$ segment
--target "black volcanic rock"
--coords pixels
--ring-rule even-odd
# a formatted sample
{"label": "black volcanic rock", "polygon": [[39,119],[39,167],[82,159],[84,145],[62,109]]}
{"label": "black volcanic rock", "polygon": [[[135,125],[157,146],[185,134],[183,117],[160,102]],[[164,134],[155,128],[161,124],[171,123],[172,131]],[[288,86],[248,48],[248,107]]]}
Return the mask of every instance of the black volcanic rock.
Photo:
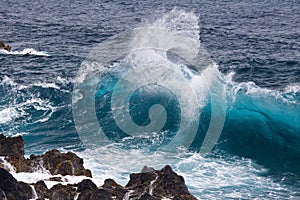
{"label": "black volcanic rock", "polygon": [[0,200],[3,200],[7,199],[5,193],[1,188],[0,190]]}
{"label": "black volcanic rock", "polygon": [[77,184],[77,192],[83,192],[87,190],[96,191],[98,189],[95,183],[94,184],[91,180],[87,179],[82,180],[80,183]]}
{"label": "black volcanic rock", "polygon": [[182,176],[178,176],[172,169],[171,167],[167,165],[161,170],[157,172],[157,178],[152,184],[153,192],[154,196],[156,196],[160,198],[163,197],[173,197],[174,199],[182,197],[181,199],[194,199],[192,198],[187,198],[187,195],[191,195],[190,194],[184,180]]}
{"label": "black volcanic rock", "polygon": [[26,199],[31,199],[33,196],[33,191],[30,185],[24,182],[20,181],[21,182],[18,182],[22,192],[23,192],[24,195]]}
{"label": "black volcanic rock", "polygon": [[16,172],[33,172],[39,169],[45,169],[49,170],[52,175],[58,175],[56,174],[67,175],[75,175],[77,176],[82,175],[92,177],[91,171],[84,168],[83,163],[83,159],[78,157],[76,154],[70,152],[66,153],[62,153],[55,149],[50,151],[48,151],[44,154],[39,156],[31,155],[29,159],[25,159],[24,154],[25,154],[24,150],[24,146],[25,142],[21,136],[15,137],[6,137],[0,133],[0,156],[5,156],[6,160],[10,162],[15,168]]}
{"label": "black volcanic rock", "polygon": [[114,180],[110,179],[105,180],[104,185],[99,188],[89,180],[84,180],[80,183],[77,184],[77,192],[79,193],[78,200],[82,200],[87,199],[92,200],[96,200],[100,199],[107,200],[115,199],[120,200],[124,199],[137,200],[160,200],[166,198],[177,200],[196,200],[196,198],[190,194],[184,180],[182,176],[177,175],[172,169],[171,167],[167,165],[161,170],[155,170],[152,168],[144,168],[141,173],[135,173],[130,175],[130,179],[127,185],[124,187],[116,183]]}
{"label": "black volcanic rock", "polygon": [[36,156],[32,155],[30,160],[31,164],[31,168],[38,168],[42,162],[42,166],[46,169],[49,170],[52,175],[55,175],[60,174],[64,176],[67,175],[75,175],[77,176],[82,175],[90,177],[92,177],[91,171],[87,169],[84,168],[83,163],[83,159],[78,157],[76,154],[70,152],[66,153],[62,153],[55,149],[54,150],[48,151],[44,154],[40,156]]}
{"label": "black volcanic rock", "polygon": [[154,197],[148,193],[146,193],[142,194],[142,196],[140,198],[140,200],[160,200],[158,198]]}
{"label": "black volcanic rock", "polygon": [[129,190],[134,191],[130,195],[130,199],[150,199],[148,200],[157,199],[168,198],[180,200],[196,200],[196,198],[190,194],[184,180],[182,176],[177,175],[172,169],[171,167],[167,165],[161,170],[154,170],[156,171],[148,170],[142,170],[148,172],[142,173],[135,173],[130,175],[130,179],[128,183],[125,188]]}
{"label": "black volcanic rock", "polygon": [[24,146],[25,142],[21,136],[13,137],[6,137],[2,134],[0,134],[0,155],[3,156],[7,156],[8,158],[17,159],[24,159],[24,155],[25,151],[24,150]]}
{"label": "black volcanic rock", "polygon": [[62,182],[62,178],[61,177],[57,177],[53,176],[55,177],[51,177],[47,180],[51,181]]}
{"label": "black volcanic rock", "polygon": [[106,200],[113,199],[122,200],[125,195],[128,191],[129,190],[124,189],[124,187],[116,183],[114,180],[110,179],[105,180],[104,185],[98,189],[96,185],[90,180],[87,179],[77,184],[77,192],[79,192],[78,200],[82,200],[89,199],[94,200],[101,199]]}
{"label": "black volcanic rock", "polygon": [[50,189],[46,195],[46,197],[50,199],[51,200],[74,200],[74,198],[76,194],[76,190],[73,186],[69,185],[66,185],[59,184],[55,185]]}
{"label": "black volcanic rock", "polygon": [[14,167],[15,165],[17,172],[19,167],[20,168],[25,159],[24,156],[25,151],[24,150],[24,146],[25,142],[21,136],[13,137],[6,137],[2,134],[0,134],[0,156],[5,156],[6,160],[10,162]]}
{"label": "black volcanic rock", "polygon": [[84,179],[84,180],[77,184],[77,191],[79,194],[79,195],[77,199],[78,200],[80,200],[91,199],[92,195],[96,192],[98,188],[97,188],[96,184],[94,184],[91,180],[87,179]]}
{"label": "black volcanic rock", "polygon": [[101,200],[99,199],[104,200],[115,200],[111,197],[113,196],[107,191],[103,189],[99,189],[95,192],[94,192],[90,199],[93,200]]}
{"label": "black volcanic rock", "polygon": [[[99,200],[97,199],[106,200],[110,200],[114,199],[119,200],[125,199],[138,200],[159,200],[165,198],[169,198],[175,200],[196,200],[196,198],[190,194],[182,176],[177,175],[168,164],[161,170],[145,170],[141,173],[135,173],[130,175],[130,179],[127,185],[124,187],[120,185],[111,179],[107,179],[102,186],[98,188],[91,180],[87,179],[84,180],[79,183],[71,185],[70,184],[66,185],[58,184],[49,189],[47,187],[43,181],[39,181],[33,185],[37,195],[41,199],[47,198],[51,200],[73,200],[76,194],[79,193],[77,200]],[[8,200],[13,199],[30,199],[33,195],[31,187],[27,184],[22,182],[17,182],[10,173],[0,167],[0,200],[7,198]]]}
{"label": "black volcanic rock", "polygon": [[101,188],[105,190],[110,193],[110,194],[113,199],[123,199],[123,198],[128,191],[127,189],[126,189],[122,186],[118,184],[112,179],[107,179],[104,181],[104,185]]}
{"label": "black volcanic rock", "polygon": [[91,200],[92,197],[97,190],[93,191],[95,190],[85,190],[81,192],[80,193],[78,196],[77,200],[84,200],[88,199]]}
{"label": "black volcanic rock", "polygon": [[[163,169],[159,170],[149,167],[144,167],[140,173],[136,173],[130,174],[130,179],[125,188],[111,179],[106,179],[101,187],[97,187],[91,180],[86,179],[77,184],[69,185],[58,184],[49,189],[42,180],[32,184],[39,199],[62,200],[73,200],[78,192],[78,200],[121,200],[125,199],[136,200],[159,200],[166,198],[177,200],[196,200],[196,198],[190,194],[183,178],[175,173],[170,166],[166,165]],[[24,159],[24,141],[21,136],[10,138],[6,137],[0,134],[0,155],[5,157],[15,168],[17,172],[33,172],[39,169],[47,169],[53,175],[61,174],[62,175],[80,175],[91,176],[91,172],[83,167],[83,160],[73,153],[62,153],[55,149],[47,152],[39,156],[31,155],[29,159]],[[32,198],[33,194],[31,186],[26,183],[17,181],[9,172],[4,169],[0,168],[0,200],[4,199],[11,200],[23,200]],[[61,178],[56,176],[49,179],[51,180],[64,182]],[[0,166],[5,164],[0,162]]]}
{"label": "black volcanic rock", "polygon": [[49,191],[45,183],[43,182],[45,181],[40,180],[42,181],[39,181],[32,185],[34,185],[34,188],[38,197],[41,198],[46,198],[46,195],[48,192]]}
{"label": "black volcanic rock", "polygon": [[5,197],[1,199],[13,200],[17,200],[15,199],[22,200],[26,200],[32,198],[32,191],[31,187],[27,184],[22,182],[18,182],[9,172],[1,168],[0,169],[0,200],[2,196],[3,197]]}
{"label": "black volcanic rock", "polygon": [[130,198],[134,199],[138,199],[145,193],[149,193],[152,181],[155,180],[156,176],[156,171],[152,172],[146,173],[136,173],[130,174],[130,179],[125,188],[132,191],[135,191],[130,194]]}
{"label": "black volcanic rock", "polygon": [[3,44],[5,43],[1,41],[0,42],[0,49],[5,49],[7,51],[11,51],[12,47],[11,49],[11,46]]}

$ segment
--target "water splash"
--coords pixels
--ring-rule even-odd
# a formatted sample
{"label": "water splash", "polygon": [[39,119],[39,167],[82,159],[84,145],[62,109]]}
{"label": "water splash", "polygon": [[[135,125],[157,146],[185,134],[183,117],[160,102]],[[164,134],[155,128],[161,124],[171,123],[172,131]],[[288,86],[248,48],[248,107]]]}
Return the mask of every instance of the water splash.
{"label": "water splash", "polygon": [[[199,35],[199,28],[197,18],[194,14],[176,10],[172,11],[153,23],[141,26],[131,31],[119,34],[97,46],[89,55],[83,63],[75,81],[73,97],[73,115],[77,131],[82,141],[86,147],[90,148],[110,144],[111,135],[119,135],[115,138],[121,138],[129,136],[137,137],[159,133],[162,129],[165,133],[168,114],[164,106],[160,100],[151,97],[152,93],[148,91],[148,96],[139,96],[143,100],[136,104],[142,107],[143,102],[150,103],[148,110],[143,109],[136,114],[145,119],[142,125],[133,120],[137,116],[132,116],[131,102],[136,96],[135,92],[141,88],[146,89],[150,85],[158,85],[161,98],[173,99],[172,94],[177,100],[177,104],[174,109],[180,110],[180,115],[178,119],[177,130],[169,135],[168,140],[162,142],[163,146],[159,150],[172,151],[182,147],[189,148],[197,134],[201,109],[201,103],[210,96],[212,109],[211,122],[201,148],[201,152],[209,152],[216,143],[221,132],[225,117],[225,108],[224,87],[221,81],[221,77],[216,65],[209,57],[206,51],[200,46]],[[100,112],[111,115],[110,119],[116,125],[118,130],[114,131],[111,123],[104,122],[110,127],[103,127],[100,121],[104,118],[97,116],[97,103],[110,106],[111,110],[104,110],[100,108]],[[102,102],[95,102],[95,96],[107,95]],[[193,77],[198,77],[199,86],[195,90],[192,86],[197,78]],[[170,91],[172,95],[163,95],[166,90]]]}
{"label": "water splash", "polygon": [[38,51],[32,48],[27,48],[21,51],[8,51],[1,49],[0,50],[0,54],[16,55],[28,55],[43,56],[48,56],[50,55],[46,52],[42,51]]}

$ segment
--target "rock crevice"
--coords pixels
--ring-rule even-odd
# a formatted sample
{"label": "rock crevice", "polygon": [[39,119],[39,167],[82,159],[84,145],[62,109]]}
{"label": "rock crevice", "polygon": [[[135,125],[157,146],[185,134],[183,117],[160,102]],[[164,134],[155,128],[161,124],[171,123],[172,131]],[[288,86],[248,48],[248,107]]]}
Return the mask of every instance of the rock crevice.
{"label": "rock crevice", "polygon": [[32,155],[26,160],[24,156],[24,146],[25,142],[21,136],[11,138],[0,135],[0,156],[2,156],[15,167],[15,172],[33,172],[42,168],[47,170],[53,175],[61,174],[62,176],[69,175],[77,176],[82,175],[88,177],[77,184],[65,184],[61,177],[53,176],[49,180],[61,182],[48,189],[43,179],[33,184],[28,184],[23,182],[19,182],[5,169],[4,163],[0,163],[0,200],[25,200],[30,199],[71,200],[75,199],[80,200],[135,200],[159,200],[163,199],[186,200],[197,200],[194,196],[190,194],[186,185],[183,177],[175,173],[169,165],[166,166],[160,170],[156,170],[150,167],[144,167],[140,173],[136,173],[130,174],[130,179],[127,184],[123,186],[117,183],[112,179],[106,179],[103,185],[98,187],[90,178],[92,176],[91,171],[83,167],[83,159],[78,157],[76,154],[70,152],[66,153],[62,153],[55,149],[47,152],[41,156]]}

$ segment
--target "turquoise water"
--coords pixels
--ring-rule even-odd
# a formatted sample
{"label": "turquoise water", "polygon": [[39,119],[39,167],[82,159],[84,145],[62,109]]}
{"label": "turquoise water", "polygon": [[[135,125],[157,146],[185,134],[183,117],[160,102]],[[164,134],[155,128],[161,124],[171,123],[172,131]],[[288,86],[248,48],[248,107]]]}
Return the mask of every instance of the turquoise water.
{"label": "turquoise water", "polygon": [[[165,2],[109,2],[85,1],[57,3],[53,2],[6,1],[1,3],[0,21],[6,29],[0,29],[1,40],[13,47],[13,53],[0,52],[0,95],[0,132],[10,136],[22,134],[26,142],[26,154],[41,153],[53,148],[75,151],[85,159],[87,167],[92,169],[94,176],[100,180],[111,177],[123,184],[127,182],[129,173],[139,171],[145,164],[159,168],[169,163],[179,174],[183,175],[190,190],[197,197],[207,199],[299,199],[300,130],[299,49],[299,3],[294,1],[234,2]],[[112,60],[103,68],[89,69],[89,58],[99,58],[112,55],[113,50],[99,55],[112,36],[121,38],[121,42],[132,41],[135,47],[148,47],[150,43],[152,49],[134,51],[127,56],[120,55],[119,62]],[[140,85],[127,100],[129,113],[133,122],[143,129],[134,136],[121,127],[114,112],[122,109],[112,99],[121,99],[126,87],[131,88],[138,83],[147,83],[147,77],[159,80],[154,83]],[[174,35],[183,37],[195,45],[186,49],[188,55],[193,46],[206,50],[198,62],[184,62],[172,54],[165,56],[163,51],[177,44],[178,40],[171,40]],[[94,107],[96,120],[104,133],[100,136],[91,128],[82,133],[81,123],[75,122],[88,115],[80,112],[74,115],[75,89],[78,85],[85,93],[82,112]],[[221,129],[219,137],[210,139],[215,142],[212,150],[204,153],[202,147],[208,144],[205,139],[211,124],[218,125],[212,132],[218,135],[219,124]],[[117,83],[134,66],[139,66],[134,72],[145,66],[144,74],[132,76],[118,87]],[[80,85],[80,69],[84,69],[82,75],[97,72],[97,83],[84,78],[86,85]],[[158,104],[166,109],[154,116],[161,120],[153,120],[149,115],[152,106]],[[136,35],[124,36],[135,28],[141,29]],[[154,129],[147,132],[144,128],[156,122]],[[156,131],[165,114],[166,122]],[[96,135],[93,140],[83,134]],[[144,28],[151,26],[151,31]],[[154,77],[153,70],[158,70]]]}

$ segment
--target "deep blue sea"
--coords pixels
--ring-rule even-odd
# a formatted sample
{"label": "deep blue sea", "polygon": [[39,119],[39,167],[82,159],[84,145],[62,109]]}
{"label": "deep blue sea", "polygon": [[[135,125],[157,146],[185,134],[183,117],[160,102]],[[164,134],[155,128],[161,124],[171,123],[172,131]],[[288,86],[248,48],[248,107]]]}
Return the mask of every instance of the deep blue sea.
{"label": "deep blue sea", "polygon": [[50,149],[58,148],[63,151],[74,151],[84,158],[85,166],[92,170],[95,179],[113,178],[119,183],[126,184],[130,173],[140,171],[144,165],[160,168],[167,164],[171,165],[177,173],[184,177],[191,193],[200,199],[300,199],[300,1],[293,0],[233,1],[110,1],[84,0],[78,1],[0,0],[0,40],[12,46],[12,52],[0,51],[0,132],[7,136],[22,135],[26,142],[26,155],[42,153]]}

